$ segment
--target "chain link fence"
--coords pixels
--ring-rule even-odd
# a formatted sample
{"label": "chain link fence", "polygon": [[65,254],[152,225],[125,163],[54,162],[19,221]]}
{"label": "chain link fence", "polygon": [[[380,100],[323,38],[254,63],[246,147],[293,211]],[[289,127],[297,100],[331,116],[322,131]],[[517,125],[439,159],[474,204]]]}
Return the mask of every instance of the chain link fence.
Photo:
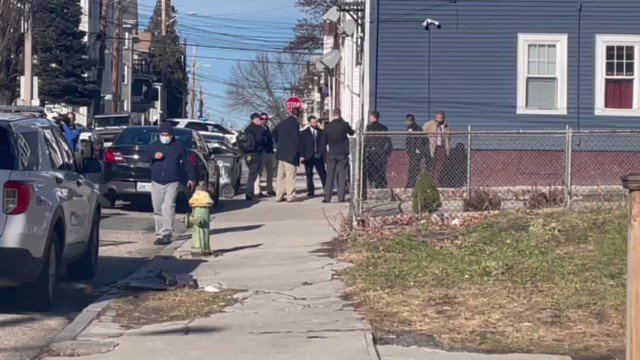
{"label": "chain link fence", "polygon": [[552,207],[616,206],[623,203],[626,195],[622,188],[620,178],[627,174],[640,171],[640,131],[533,131],[501,132],[479,131],[456,132],[440,137],[408,132],[366,133],[360,135],[354,146],[352,185],[354,211],[358,214],[386,215],[401,212],[412,213],[413,193],[423,171],[429,172],[439,191],[441,203],[437,210],[448,212],[529,209]]}

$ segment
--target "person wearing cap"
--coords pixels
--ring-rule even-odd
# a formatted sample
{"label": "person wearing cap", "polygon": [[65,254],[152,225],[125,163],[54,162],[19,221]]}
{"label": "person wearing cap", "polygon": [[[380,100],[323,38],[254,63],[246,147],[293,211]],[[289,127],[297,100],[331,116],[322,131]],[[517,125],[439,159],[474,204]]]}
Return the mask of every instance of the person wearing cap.
{"label": "person wearing cap", "polygon": [[181,142],[176,140],[173,134],[173,128],[170,122],[162,122],[159,131],[159,138],[154,142],[143,152],[141,160],[150,164],[152,184],[151,189],[151,195],[154,215],[155,227],[156,245],[166,245],[171,243],[174,226],[177,196],[182,172],[186,169],[188,177],[188,189],[194,191],[199,180],[196,165],[189,160],[187,150]]}
{"label": "person wearing cap", "polygon": [[278,162],[276,196],[276,202],[299,202],[304,199],[295,196],[295,182],[298,168],[300,164],[300,126],[299,119],[302,114],[302,110],[301,106],[296,106],[289,109],[291,115],[276,126],[273,132],[273,136],[274,140],[277,144],[276,159]]}
{"label": "person wearing cap", "polygon": [[263,162],[263,157],[265,149],[268,145],[267,133],[265,129],[262,125],[262,121],[259,113],[253,113],[251,116],[251,122],[245,130],[244,132],[245,136],[253,138],[253,144],[252,148],[244,150],[245,158],[249,173],[247,183],[245,189],[245,197],[247,201],[255,201],[255,184],[261,170]]}
{"label": "person wearing cap", "polygon": [[262,165],[254,186],[254,193],[260,197],[266,197],[261,191],[261,179],[264,178],[266,183],[267,196],[275,196],[276,194],[273,187],[274,169],[274,152],[273,137],[269,125],[270,120],[267,113],[260,113],[261,125],[265,130],[266,141],[267,140],[262,158]]}

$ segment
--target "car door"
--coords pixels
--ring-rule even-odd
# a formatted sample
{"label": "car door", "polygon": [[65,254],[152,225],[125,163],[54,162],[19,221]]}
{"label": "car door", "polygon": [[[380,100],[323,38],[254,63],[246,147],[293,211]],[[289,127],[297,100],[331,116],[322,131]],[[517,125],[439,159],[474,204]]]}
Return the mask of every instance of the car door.
{"label": "car door", "polygon": [[59,201],[65,211],[65,217],[67,233],[66,242],[66,252],[71,256],[82,251],[88,234],[86,230],[89,228],[87,220],[91,213],[89,210],[89,195],[83,190],[83,186],[87,187],[85,180],[76,171],[73,154],[66,140],[58,128],[45,128],[43,132],[52,163],[53,175],[56,185],[56,190]]}

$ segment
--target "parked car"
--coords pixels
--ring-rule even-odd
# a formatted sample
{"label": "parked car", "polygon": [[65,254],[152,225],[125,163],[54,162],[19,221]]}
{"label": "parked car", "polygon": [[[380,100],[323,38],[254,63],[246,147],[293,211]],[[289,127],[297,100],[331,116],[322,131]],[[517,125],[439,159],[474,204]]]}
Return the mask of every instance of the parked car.
{"label": "parked car", "polygon": [[51,307],[56,291],[58,278],[65,266],[70,276],[81,279],[91,279],[97,270],[101,212],[98,187],[84,176],[87,172],[100,172],[99,161],[89,159],[83,168],[86,173],[80,173],[73,155],[65,137],[58,127],[48,120],[27,115],[0,113],[0,185],[2,189],[0,200],[3,208],[0,214],[0,287],[20,287],[25,293],[25,302],[40,311]]}
{"label": "parked car", "polygon": [[242,155],[240,151],[234,147],[228,145],[223,135],[215,134],[202,134],[201,132],[202,137],[207,144],[211,154],[215,159],[220,171],[220,184],[221,194],[224,198],[229,199],[233,198],[239,191],[242,171]]}
{"label": "parked car", "polygon": [[197,131],[201,133],[217,134],[221,134],[225,136],[229,145],[235,144],[237,140],[237,132],[234,131],[214,122],[197,120],[193,119],[170,119],[166,121],[170,121],[175,127],[180,128],[188,128]]}
{"label": "parked car", "polygon": [[[106,149],[104,159],[104,183],[101,187],[106,198],[113,207],[117,199],[128,201],[144,198],[150,199],[151,187],[151,175],[150,164],[141,161],[140,156],[148,146],[159,138],[159,128],[155,126],[136,126],[125,129],[116,139],[112,146]],[[200,181],[205,183],[215,203],[219,202],[219,188],[220,173],[218,167],[202,137],[195,131],[188,129],[175,129],[174,134],[176,140],[182,142],[189,152],[190,160],[197,163]],[[185,169],[179,189],[178,205],[185,207],[191,192],[187,188],[188,179]]]}
{"label": "parked car", "polygon": [[111,146],[116,137],[125,129],[132,125],[132,119],[131,114],[125,113],[121,114],[116,114],[96,115],[93,120],[93,124],[90,132],[85,132],[81,133],[80,140],[81,144],[87,143],[93,146],[96,157],[101,158],[104,153],[104,149]]}

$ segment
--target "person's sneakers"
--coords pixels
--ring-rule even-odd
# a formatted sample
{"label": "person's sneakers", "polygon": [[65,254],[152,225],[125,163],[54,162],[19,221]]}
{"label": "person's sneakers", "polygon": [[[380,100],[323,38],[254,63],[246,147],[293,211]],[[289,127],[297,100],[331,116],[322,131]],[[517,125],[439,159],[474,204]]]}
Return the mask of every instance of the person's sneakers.
{"label": "person's sneakers", "polygon": [[248,201],[255,201],[255,197],[251,195],[245,195],[245,199]]}
{"label": "person's sneakers", "polygon": [[167,245],[171,244],[172,240],[172,236],[171,234],[167,234],[157,238],[156,239],[154,242],[154,245]]}
{"label": "person's sneakers", "polygon": [[287,201],[283,198],[279,198],[281,199],[276,199],[276,203],[282,203]]}
{"label": "person's sneakers", "polygon": [[324,199],[323,199],[321,203],[329,203],[332,201]]}
{"label": "person's sneakers", "polygon": [[272,197],[276,196],[276,193],[274,191],[270,191],[266,194],[270,197]]}
{"label": "person's sneakers", "polygon": [[300,197],[296,197],[294,198],[293,198],[287,201],[289,203],[297,203],[305,201],[303,200],[305,199]]}
{"label": "person's sneakers", "polygon": [[263,193],[259,193],[255,195],[257,198],[266,198],[267,196],[267,195]]}

